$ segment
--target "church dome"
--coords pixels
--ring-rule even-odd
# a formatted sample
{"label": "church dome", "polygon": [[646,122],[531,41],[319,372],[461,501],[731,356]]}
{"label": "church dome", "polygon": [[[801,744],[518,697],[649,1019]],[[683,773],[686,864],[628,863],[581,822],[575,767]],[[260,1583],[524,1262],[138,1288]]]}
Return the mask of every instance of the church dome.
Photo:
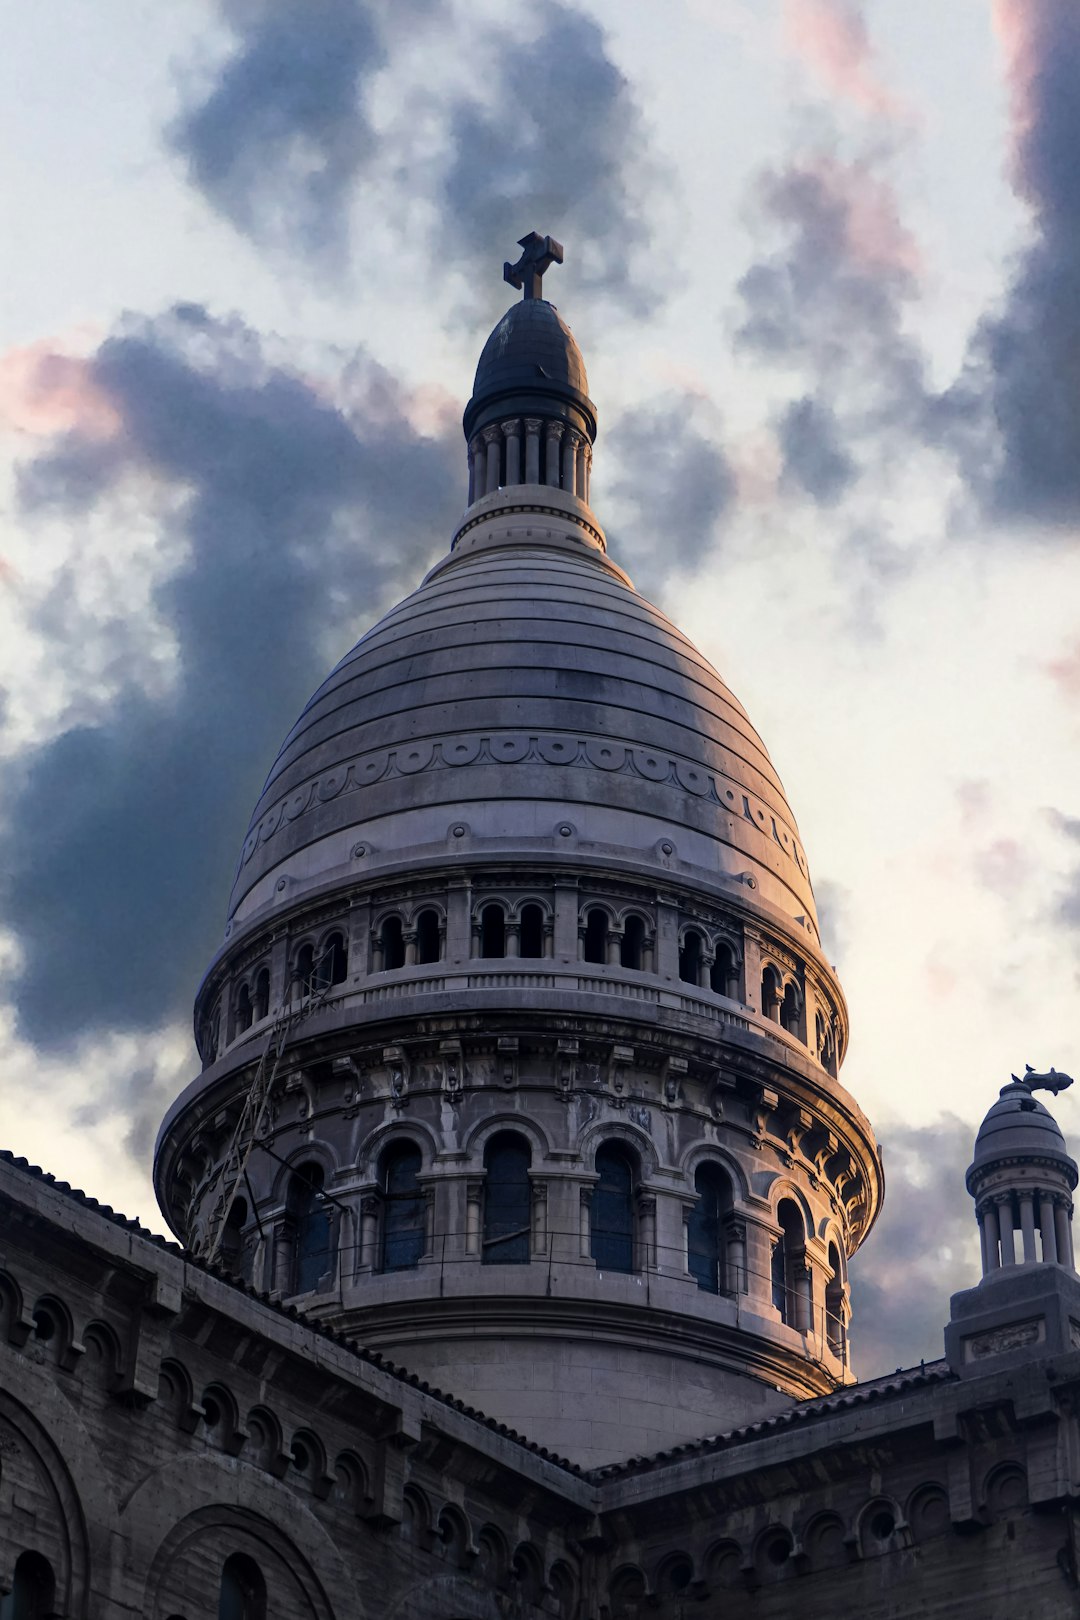
{"label": "church dome", "polygon": [[973,1179],[980,1179],[990,1167],[1001,1161],[1023,1159],[1056,1160],[1075,1169],[1068,1153],[1062,1131],[1048,1110],[1023,1083],[1014,1081],[1001,1089],[999,1097],[985,1117],[976,1138],[972,1165],[967,1173],[970,1192]]}
{"label": "church dome", "polygon": [[515,413],[561,418],[596,439],[596,411],[588,396],[588,382],[583,358],[574,337],[552,303],[536,297],[513,305],[494,328],[482,351],[475,376],[473,394],[464,416],[464,431],[469,440],[489,424]]}

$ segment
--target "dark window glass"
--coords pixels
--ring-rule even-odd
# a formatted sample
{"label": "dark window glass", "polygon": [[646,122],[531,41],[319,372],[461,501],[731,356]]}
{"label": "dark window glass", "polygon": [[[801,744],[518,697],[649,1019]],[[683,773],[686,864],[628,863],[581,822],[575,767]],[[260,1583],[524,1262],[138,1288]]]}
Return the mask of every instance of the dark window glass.
{"label": "dark window glass", "polygon": [[315,1289],[332,1265],[332,1242],[330,1209],[322,1193],[324,1178],[322,1168],[314,1163],[301,1167],[291,1179],[287,1201],[287,1212],[293,1223],[294,1258],[293,1269],[293,1293],[304,1293]]}
{"label": "dark window glass", "polygon": [[319,974],[321,987],[343,983],[347,977],[347,948],[343,935],[336,932],[326,940],[321,956]]}
{"label": "dark window glass", "polygon": [[312,993],[314,981],[314,948],[310,943],[303,945],[297,955],[296,976],[298,996],[304,997]]}
{"label": "dark window glass", "polygon": [[382,1271],[392,1271],[416,1267],[424,1251],[424,1200],[417,1182],[423,1159],[418,1148],[409,1146],[393,1150],[385,1160],[383,1185],[384,1193],[382,1246]]}
{"label": "dark window glass", "polygon": [[688,1266],[700,1289],[716,1294],[725,1287],[723,1246],[725,1217],[731,1204],[728,1180],[716,1165],[704,1165],[699,1168],[695,1177],[695,1186],[698,1196],[688,1220]]}
{"label": "dark window glass", "polygon": [[253,1007],[249,987],[245,982],[240,988],[237,1001],[236,1027],[238,1033],[245,1031],[250,1028],[253,1020]]}
{"label": "dark window glass", "polygon": [[441,948],[439,916],[437,912],[431,909],[426,909],[419,914],[416,925],[417,933],[417,961],[423,965],[440,961]]}
{"label": "dark window glass", "polygon": [[383,969],[388,971],[403,968],[405,960],[405,952],[401,919],[395,916],[386,918],[382,923],[381,936],[383,959]]}
{"label": "dark window glass", "polygon": [[218,1615],[218,1620],[266,1620],[266,1593],[265,1582],[259,1569],[252,1559],[242,1554],[233,1554],[227,1559],[222,1571]]}
{"label": "dark window glass", "polygon": [[594,908],[587,914],[584,941],[584,959],[588,962],[602,964],[606,962],[606,948],[608,929],[608,918],[606,913],[598,908]]}
{"label": "dark window glass", "polygon": [[736,993],[734,961],[733,953],[728,946],[720,945],[710,971],[710,984],[713,991],[719,994],[735,997]]}
{"label": "dark window glass", "polygon": [[51,1567],[43,1556],[35,1552],[23,1552],[16,1561],[11,1591],[0,1600],[0,1620],[43,1620],[54,1612],[55,1582]]}
{"label": "dark window glass", "polygon": [[797,989],[790,981],[785,987],[781,1011],[781,1024],[790,1033],[798,1035],[800,1019]]}
{"label": "dark window glass", "polygon": [[622,967],[634,970],[641,970],[645,930],[645,925],[641,917],[631,916],[626,919],[620,953]]}
{"label": "dark window glass", "polygon": [[682,981],[695,985],[699,983],[702,948],[702,937],[696,930],[689,930],[684,936],[683,944],[679,956],[679,976]]}
{"label": "dark window glass", "polygon": [[781,1235],[774,1247],[772,1258],[772,1282],[773,1304],[787,1325],[799,1327],[795,1275],[795,1269],[805,1242],[805,1228],[798,1207],[788,1198],[779,1203],[778,1213]]}
{"label": "dark window glass", "polygon": [[485,1151],[484,1216],[482,1261],[489,1264],[525,1264],[530,1258],[531,1191],[529,1176],[531,1154],[528,1145],[518,1137],[499,1135],[492,1140]]}
{"label": "dark window glass", "polygon": [[528,904],[522,908],[520,922],[520,955],[524,958],[538,959],[544,956],[544,920],[542,907],[535,904]]}
{"label": "dark window glass", "polygon": [[628,1272],[634,1271],[634,1167],[628,1154],[617,1144],[605,1144],[597,1152],[595,1164],[599,1179],[593,1190],[591,1208],[591,1253],[599,1269]]}
{"label": "dark window glass", "polygon": [[496,904],[489,904],[483,908],[481,916],[481,957],[486,958],[501,958],[505,956],[505,914],[502,907]]}
{"label": "dark window glass", "polygon": [[267,1018],[269,1011],[270,989],[270,980],[269,971],[264,968],[258,974],[255,985],[254,1010],[254,1015],[257,1020]]}

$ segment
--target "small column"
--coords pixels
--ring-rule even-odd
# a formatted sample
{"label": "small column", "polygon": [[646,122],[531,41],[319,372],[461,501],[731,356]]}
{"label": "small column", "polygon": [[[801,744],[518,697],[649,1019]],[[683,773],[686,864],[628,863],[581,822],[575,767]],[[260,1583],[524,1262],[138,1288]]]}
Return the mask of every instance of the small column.
{"label": "small column", "polygon": [[711,988],[711,974],[714,958],[702,952],[698,962],[698,988]]}
{"label": "small column", "polygon": [[478,434],[471,442],[469,446],[470,494],[470,504],[483,496],[486,490],[486,457],[482,437]]}
{"label": "small column", "polygon": [[505,463],[506,467],[505,482],[507,486],[517,485],[521,483],[521,423],[518,418],[502,423],[502,431],[506,442]]}
{"label": "small column", "polygon": [[1024,1265],[1036,1263],[1036,1251],[1033,1192],[1024,1190],[1019,1195],[1021,1226],[1023,1242],[1023,1261]]}
{"label": "small column", "polygon": [[804,1260],[795,1264],[794,1269],[796,1327],[799,1331],[805,1333],[812,1331],[813,1319],[812,1285],[812,1273],[810,1265]]}
{"label": "small column", "polygon": [[379,1199],[373,1195],[366,1195],[361,1202],[360,1253],[359,1260],[361,1268],[374,1269],[377,1257],[376,1252],[378,1231]]}
{"label": "small column", "polygon": [[417,961],[417,932],[414,927],[405,931],[403,935],[404,949],[404,966],[409,967],[415,966]]}
{"label": "small column", "polygon": [[532,1181],[531,1186],[532,1218],[532,1235],[531,1252],[533,1256],[546,1254],[548,1245],[548,1193],[547,1184],[542,1181]]}
{"label": "small column", "polygon": [[1039,1210],[1042,1241],[1042,1260],[1047,1263],[1056,1263],[1058,1256],[1056,1238],[1053,1200],[1047,1192],[1041,1192],[1039,1199]]}
{"label": "small column", "polygon": [[1055,1231],[1058,1262],[1074,1270],[1074,1263],[1071,1228],[1071,1212],[1065,1198],[1055,1199]]}
{"label": "small column", "polygon": [[491,424],[483,429],[483,437],[486,447],[486,493],[494,493],[501,484],[501,463],[503,438],[502,429],[499,424]]}
{"label": "small column", "polygon": [[580,436],[574,429],[567,429],[564,438],[562,468],[562,488],[572,494],[577,494],[577,461]]}
{"label": "small column", "polygon": [[482,1182],[477,1179],[467,1182],[466,1203],[466,1254],[471,1257],[478,1257],[481,1250]]}
{"label": "small column", "polygon": [[546,425],[546,472],[545,483],[552,487],[560,487],[560,441],[564,432],[564,423],[550,420]]}
{"label": "small column", "polygon": [[525,447],[525,462],[524,483],[536,485],[540,483],[540,463],[541,435],[543,427],[543,420],[539,418],[524,418],[524,425],[526,434]]}
{"label": "small column", "polygon": [[577,443],[576,492],[580,499],[587,502],[587,460],[586,456],[587,440],[584,435],[579,434]]}
{"label": "small column", "polygon": [[510,958],[518,958],[520,954],[520,923],[518,919],[507,918],[505,925],[505,957]]}
{"label": "small column", "polygon": [[995,1210],[992,1204],[985,1207],[979,1216],[979,1224],[981,1240],[983,1276],[988,1275],[999,1268],[998,1235],[998,1227]]}
{"label": "small column", "polygon": [[642,944],[641,971],[653,974],[655,968],[656,938],[655,933],[645,935]]}
{"label": "small column", "polygon": [[637,1265],[640,1270],[655,1270],[657,1208],[655,1195],[643,1194],[638,1198],[638,1244]]}
{"label": "small column", "polygon": [[621,934],[609,928],[606,941],[606,955],[607,965],[618,967],[621,963]]}
{"label": "small column", "polygon": [[592,1188],[583,1186],[580,1190],[579,1213],[579,1250],[580,1258],[586,1260],[591,1259],[591,1210]]}
{"label": "small column", "polygon": [[738,1294],[747,1293],[746,1228],[742,1222],[733,1222],[727,1228],[727,1272],[724,1280],[726,1291]]}
{"label": "small column", "polygon": [[1011,1194],[997,1196],[995,1203],[1000,1234],[1001,1262],[1003,1267],[1015,1265],[1014,1227]]}
{"label": "small column", "polygon": [[591,470],[593,458],[593,452],[591,444],[586,440],[584,444],[584,477],[582,497],[586,504],[589,503],[591,487]]}
{"label": "small column", "polygon": [[371,973],[379,973],[383,971],[384,963],[384,953],[381,929],[372,929],[371,934]]}

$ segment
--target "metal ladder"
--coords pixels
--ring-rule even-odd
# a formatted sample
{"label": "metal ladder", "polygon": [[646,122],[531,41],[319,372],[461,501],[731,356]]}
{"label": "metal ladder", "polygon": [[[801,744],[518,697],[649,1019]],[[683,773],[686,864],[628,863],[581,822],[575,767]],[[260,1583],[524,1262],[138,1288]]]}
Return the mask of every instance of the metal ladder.
{"label": "metal ladder", "polygon": [[[296,976],[290,981],[287,1000],[279,1010],[269,1031],[227,1152],[217,1177],[221,1193],[208,1221],[203,1257],[207,1263],[214,1263],[218,1258],[227,1223],[253,1152],[260,1142],[282,1059],[293,1031],[324,1004],[330,988],[329,967],[331,951],[327,950],[313,965],[309,978],[301,980]],[[295,1006],[291,994],[297,981],[300,985],[300,1001]]]}

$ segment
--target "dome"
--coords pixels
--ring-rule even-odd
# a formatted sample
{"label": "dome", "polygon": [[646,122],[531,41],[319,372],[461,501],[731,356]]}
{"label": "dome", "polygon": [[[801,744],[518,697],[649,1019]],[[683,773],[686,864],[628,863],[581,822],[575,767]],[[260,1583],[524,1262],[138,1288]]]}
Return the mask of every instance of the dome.
{"label": "dome", "polygon": [[516,412],[562,418],[588,434],[592,441],[596,436],[596,411],[588,396],[588,382],[582,354],[570,330],[549,301],[537,298],[524,300],[512,306],[495,327],[482,350],[475,377],[472,397],[464,415],[464,430],[468,440],[488,424]]}
{"label": "dome", "polygon": [[629,580],[576,521],[560,521],[561,491],[545,491],[546,512],[513,506],[513,492],[500,492],[505,518],[462,529],[452,553],[355,645],[313,696],[279,751],[249,825],[230,903],[231,932],[275,904],[402,862],[445,861],[449,852],[570,860],[588,851],[639,869],[675,871],[781,912],[818,942],[807,864],[780,779],[743,708],[702,654]]}
{"label": "dome", "polygon": [[999,1097],[985,1117],[976,1138],[973,1161],[968,1173],[968,1189],[972,1191],[972,1182],[1001,1160],[1032,1159],[1052,1159],[1072,1168],[1075,1185],[1075,1166],[1067,1151],[1063,1135],[1057,1123],[1045,1106],[1034,1097],[1027,1086],[1014,1082],[1002,1088]]}

